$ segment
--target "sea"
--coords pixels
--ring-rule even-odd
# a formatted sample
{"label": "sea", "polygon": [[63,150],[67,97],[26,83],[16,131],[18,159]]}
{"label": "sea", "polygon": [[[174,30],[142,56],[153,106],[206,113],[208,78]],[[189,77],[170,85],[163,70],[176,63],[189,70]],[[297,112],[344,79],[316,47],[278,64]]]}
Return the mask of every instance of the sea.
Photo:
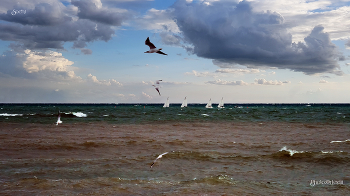
{"label": "sea", "polygon": [[[167,108],[163,108],[163,104],[147,104],[141,103],[125,104],[0,104],[0,195],[350,195],[350,104],[314,104],[310,103],[292,104],[225,104],[224,108],[217,108],[217,104],[213,104],[213,108],[205,108],[205,104],[188,104],[188,107],[180,108],[181,104],[172,104]],[[61,124],[55,125],[60,112]]]}
{"label": "sea", "polygon": [[214,122],[228,121],[241,122],[254,122],[265,121],[288,122],[316,122],[339,123],[350,123],[350,104],[308,104],[310,103],[293,104],[225,104],[225,109],[217,108],[214,103],[211,109],[205,108],[205,104],[190,104],[185,108],[180,108],[181,104],[172,104],[167,108],[163,108],[163,104],[111,104],[0,104],[0,122],[38,123],[46,124],[55,123],[59,112],[61,113],[61,117],[66,123],[89,122],[130,123],[174,122],[189,122],[193,121]]}

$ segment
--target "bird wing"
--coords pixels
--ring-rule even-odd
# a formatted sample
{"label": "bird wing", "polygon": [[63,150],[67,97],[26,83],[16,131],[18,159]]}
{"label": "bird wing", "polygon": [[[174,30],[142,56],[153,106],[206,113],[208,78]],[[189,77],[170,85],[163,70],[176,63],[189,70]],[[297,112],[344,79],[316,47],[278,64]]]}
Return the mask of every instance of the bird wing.
{"label": "bird wing", "polygon": [[164,155],[169,153],[167,152],[164,153],[160,155],[159,155],[157,159],[162,157]]}
{"label": "bird wing", "polygon": [[150,167],[152,168],[155,163],[158,159],[162,158],[163,155],[168,154],[168,152],[166,152],[162,154],[157,157],[153,162]]}
{"label": "bird wing", "polygon": [[159,54],[168,55],[160,51],[155,52]]}
{"label": "bird wing", "polygon": [[156,48],[153,43],[150,42],[149,37],[148,37],[145,42],[145,45],[147,45],[151,48],[149,49],[153,49]]}
{"label": "bird wing", "polygon": [[161,96],[160,92],[158,88],[155,88],[159,94]]}

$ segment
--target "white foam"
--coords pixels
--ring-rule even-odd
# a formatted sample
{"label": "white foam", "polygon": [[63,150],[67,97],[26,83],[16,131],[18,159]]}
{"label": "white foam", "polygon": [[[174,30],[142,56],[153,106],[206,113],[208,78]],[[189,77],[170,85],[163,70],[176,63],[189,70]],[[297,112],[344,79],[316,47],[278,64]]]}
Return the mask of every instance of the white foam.
{"label": "white foam", "polygon": [[11,114],[4,113],[0,114],[0,116],[23,116],[23,114]]}
{"label": "white foam", "polygon": [[72,112],[68,113],[64,113],[67,114],[72,114],[76,116],[77,117],[87,117],[87,114],[85,114],[81,112]]}
{"label": "white foam", "polygon": [[321,151],[321,152],[326,154],[331,153],[335,153],[344,152],[342,151]]}
{"label": "white foam", "polygon": [[204,116],[210,116],[207,114],[200,114]]}
{"label": "white foam", "polygon": [[346,142],[350,142],[350,139],[346,139],[348,140],[340,141],[332,141],[329,143],[339,143]]}
{"label": "white foam", "polygon": [[292,155],[299,153],[304,153],[304,151],[298,151],[289,149],[288,150],[286,146],[285,146],[278,151],[285,151],[289,152],[290,156],[294,156]]}
{"label": "white foam", "polygon": [[340,143],[345,141],[332,141],[329,143]]}
{"label": "white foam", "polygon": [[78,117],[87,117],[87,114],[85,114],[81,112],[73,112],[72,114]]}
{"label": "white foam", "polygon": [[105,117],[110,116],[108,115],[102,115]]}

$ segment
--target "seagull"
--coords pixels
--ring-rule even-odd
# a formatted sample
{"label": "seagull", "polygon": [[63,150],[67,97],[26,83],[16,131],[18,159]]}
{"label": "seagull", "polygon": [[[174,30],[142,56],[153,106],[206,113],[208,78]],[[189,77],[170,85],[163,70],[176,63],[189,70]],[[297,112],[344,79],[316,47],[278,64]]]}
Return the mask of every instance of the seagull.
{"label": "seagull", "polygon": [[161,95],[159,89],[160,88],[159,83],[159,82],[163,80],[157,80],[156,83],[156,85],[151,85],[154,86],[157,91],[161,97]]}
{"label": "seagull", "polygon": [[149,37],[148,37],[145,42],[145,45],[148,45],[150,48],[150,50],[143,53],[156,53],[166,55],[168,54],[166,54],[162,52],[161,53],[162,48],[157,49],[154,45],[154,44],[150,42]]}
{"label": "seagull", "polygon": [[162,158],[163,155],[168,154],[168,152],[166,152],[162,154],[157,157],[153,162],[150,167],[151,169],[155,163],[158,159]]}
{"label": "seagull", "polygon": [[56,123],[57,126],[59,123],[62,123],[61,119],[60,121],[61,114],[60,116],[60,111],[58,111],[58,119]]}

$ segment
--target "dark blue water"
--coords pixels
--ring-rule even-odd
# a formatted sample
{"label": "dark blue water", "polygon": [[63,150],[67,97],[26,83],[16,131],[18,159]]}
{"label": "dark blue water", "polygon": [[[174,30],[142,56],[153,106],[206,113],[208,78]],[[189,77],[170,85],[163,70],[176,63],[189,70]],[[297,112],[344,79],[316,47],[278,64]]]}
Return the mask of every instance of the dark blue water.
{"label": "dark blue water", "polygon": [[206,121],[210,122],[215,121],[251,122],[266,121],[289,122],[309,122],[346,123],[350,123],[350,104],[225,104],[225,108],[219,110],[215,104],[211,109],[205,108],[205,104],[189,104],[187,108],[181,108],[179,104],[170,104],[170,108],[163,108],[163,104],[0,104],[0,122],[12,122],[35,123],[56,123],[59,110],[61,113],[61,120],[65,123],[88,122],[95,122],[104,121],[110,123],[145,123],[149,122],[188,121]]}

